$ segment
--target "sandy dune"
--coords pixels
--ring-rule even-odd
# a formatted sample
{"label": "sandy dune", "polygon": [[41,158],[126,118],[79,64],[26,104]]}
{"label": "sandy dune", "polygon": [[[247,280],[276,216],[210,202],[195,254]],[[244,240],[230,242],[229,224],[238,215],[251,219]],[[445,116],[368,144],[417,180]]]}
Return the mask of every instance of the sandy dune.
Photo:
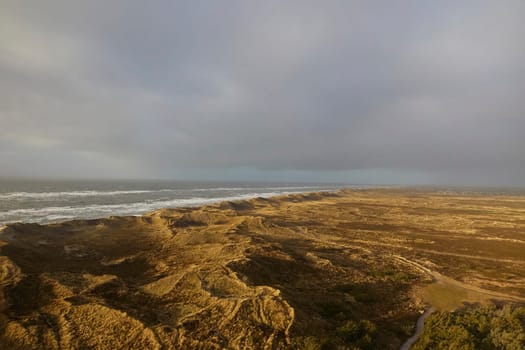
{"label": "sandy dune", "polygon": [[[98,220],[74,221],[42,226],[34,224],[12,224],[0,234],[0,348],[13,349],[181,349],[258,349],[319,348],[323,345],[360,344],[385,349],[398,349],[412,334],[420,312],[442,296],[440,289],[427,290],[437,275],[456,281],[455,287],[484,292],[497,299],[519,301],[525,296],[525,198],[518,196],[444,193],[424,190],[385,190],[345,190],[337,193],[318,193],[224,203],[198,208],[160,210],[141,217],[112,217]],[[356,334],[343,333],[346,325],[366,319],[375,326],[369,339]],[[473,301],[467,292],[460,302]]]}

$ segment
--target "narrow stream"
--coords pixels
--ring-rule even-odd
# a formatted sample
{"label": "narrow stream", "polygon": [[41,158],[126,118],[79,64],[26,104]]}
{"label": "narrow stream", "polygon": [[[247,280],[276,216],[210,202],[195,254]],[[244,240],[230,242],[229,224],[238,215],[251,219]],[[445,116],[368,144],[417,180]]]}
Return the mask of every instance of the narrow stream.
{"label": "narrow stream", "polygon": [[405,341],[405,343],[401,346],[400,350],[409,350],[413,344],[417,341],[423,330],[424,324],[426,319],[435,311],[437,311],[432,307],[431,307],[425,311],[418,319],[416,325],[416,329],[414,335]]}

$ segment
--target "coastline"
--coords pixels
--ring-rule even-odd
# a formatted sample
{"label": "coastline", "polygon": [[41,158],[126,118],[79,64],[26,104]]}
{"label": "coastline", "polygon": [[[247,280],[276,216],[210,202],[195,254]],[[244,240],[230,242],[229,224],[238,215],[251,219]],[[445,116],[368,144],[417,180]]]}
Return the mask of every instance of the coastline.
{"label": "coastline", "polygon": [[[10,224],[2,233],[0,288],[5,297],[8,313],[1,313],[0,347],[12,348],[15,339],[42,347],[57,348],[89,346],[102,349],[108,342],[139,348],[169,347],[199,347],[262,348],[268,344],[279,350],[312,342],[320,346],[329,343],[343,344],[349,338],[343,331],[365,319],[377,329],[370,336],[377,348],[398,349],[410,338],[403,325],[416,323],[427,296],[423,291],[435,282],[430,272],[438,272],[448,280],[460,280],[481,274],[484,280],[467,280],[477,291],[482,287],[525,298],[518,284],[502,287],[498,276],[483,273],[488,265],[499,270],[502,276],[525,273],[520,237],[502,229],[509,222],[523,228],[522,214],[525,210],[525,197],[481,196],[395,188],[380,189],[373,188],[291,194],[209,204],[205,206],[161,209],[139,216],[116,216],[98,219],[68,221],[46,225]],[[30,338],[33,331],[49,334],[48,338]],[[435,299],[447,290],[431,290]],[[506,254],[506,262],[498,261],[501,250]],[[61,332],[68,337],[57,338],[53,335]],[[40,314],[58,322],[46,322]],[[503,212],[506,222],[498,221]],[[462,296],[467,302],[472,295]]]}
{"label": "coastline", "polygon": [[[292,187],[268,187],[260,188],[257,192],[255,187],[225,188],[215,188],[207,189],[193,188],[179,194],[180,189],[168,190],[164,189],[148,191],[144,190],[98,192],[89,190],[90,196],[85,197],[86,191],[66,192],[69,194],[59,201],[63,192],[33,193],[19,192],[6,194],[15,204],[8,206],[4,211],[0,211],[0,224],[8,224],[17,222],[46,224],[47,223],[56,223],[79,219],[100,219],[110,216],[140,216],[156,210],[171,208],[198,207],[226,201],[246,200],[258,197],[264,198],[292,194],[301,194],[313,192],[329,192],[338,190],[342,187],[331,187],[327,189],[318,188],[314,186],[304,186],[315,190],[299,191],[300,187]],[[124,193],[123,197],[118,197],[117,193]],[[30,201],[31,196],[36,198],[35,202]],[[16,207],[16,201],[20,201],[20,207]],[[356,188],[367,188],[364,186],[352,186]],[[92,192],[96,192],[96,196],[91,196]],[[42,203],[41,198],[48,198]]]}

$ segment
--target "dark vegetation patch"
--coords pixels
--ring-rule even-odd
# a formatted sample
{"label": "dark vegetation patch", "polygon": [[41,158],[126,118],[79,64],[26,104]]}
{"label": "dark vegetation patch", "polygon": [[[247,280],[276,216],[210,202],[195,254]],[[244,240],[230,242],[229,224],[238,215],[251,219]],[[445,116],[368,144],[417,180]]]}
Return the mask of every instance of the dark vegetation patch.
{"label": "dark vegetation patch", "polygon": [[[405,338],[415,322],[414,314],[403,310],[404,304],[408,299],[406,293],[417,276],[404,271],[398,266],[371,259],[366,263],[350,258],[353,250],[331,246],[318,246],[303,239],[276,239],[271,244],[266,236],[267,243],[262,247],[248,251],[249,259],[245,261],[229,264],[228,267],[245,277],[248,283],[255,285],[268,285],[278,289],[294,309],[296,320],[291,330],[298,348],[325,349],[388,349],[395,348],[395,344]],[[391,325],[385,314],[394,309],[405,315],[400,319],[396,319],[395,325]]]}
{"label": "dark vegetation patch", "polygon": [[426,321],[424,330],[418,341],[413,345],[413,350],[443,350],[447,349],[484,350],[516,350],[525,349],[525,307],[508,305],[500,307],[494,305],[490,306],[469,306],[463,309],[452,312],[437,312]]}

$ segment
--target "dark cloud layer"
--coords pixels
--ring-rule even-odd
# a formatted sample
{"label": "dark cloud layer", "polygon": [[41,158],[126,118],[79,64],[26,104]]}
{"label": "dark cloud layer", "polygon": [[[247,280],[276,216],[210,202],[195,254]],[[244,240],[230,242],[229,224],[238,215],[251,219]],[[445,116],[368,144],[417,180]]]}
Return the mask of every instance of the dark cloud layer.
{"label": "dark cloud layer", "polygon": [[525,186],[525,2],[521,1],[365,1],[188,1],[103,1],[73,2],[64,0],[39,2],[3,1],[0,14],[0,175],[23,175],[97,177],[146,177],[266,179],[337,181],[460,183]]}

